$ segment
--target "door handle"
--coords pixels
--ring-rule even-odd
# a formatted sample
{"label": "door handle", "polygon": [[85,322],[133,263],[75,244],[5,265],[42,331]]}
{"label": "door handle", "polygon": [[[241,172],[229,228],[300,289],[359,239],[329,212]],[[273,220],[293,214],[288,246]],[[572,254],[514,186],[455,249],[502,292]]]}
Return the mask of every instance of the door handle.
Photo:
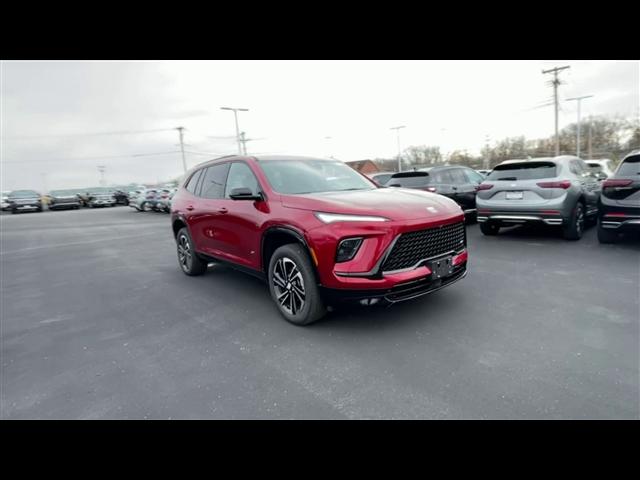
{"label": "door handle", "polygon": [[228,209],[224,207],[222,207],[218,209],[218,212],[224,214],[228,212]]}
{"label": "door handle", "polygon": [[452,190],[457,191],[457,187],[453,186],[452,185]]}
{"label": "door handle", "polygon": [[188,205],[186,208],[186,210],[190,211],[194,210],[194,207],[192,205]]}

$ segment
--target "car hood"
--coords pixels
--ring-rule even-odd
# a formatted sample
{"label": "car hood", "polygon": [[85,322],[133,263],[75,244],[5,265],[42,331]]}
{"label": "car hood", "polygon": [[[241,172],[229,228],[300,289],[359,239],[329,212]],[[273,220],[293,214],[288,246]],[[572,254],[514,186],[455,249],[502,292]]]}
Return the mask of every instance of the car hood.
{"label": "car hood", "polygon": [[371,190],[313,193],[315,194],[287,195],[282,195],[281,200],[284,207],[331,213],[383,216],[392,220],[410,220],[424,218],[449,217],[456,214],[462,214],[462,210],[453,200],[437,194],[418,190],[399,188],[380,188]]}
{"label": "car hood", "polygon": [[76,200],[78,197],[75,195],[62,195],[60,196],[51,196],[52,199],[59,200],[72,200],[70,199]]}

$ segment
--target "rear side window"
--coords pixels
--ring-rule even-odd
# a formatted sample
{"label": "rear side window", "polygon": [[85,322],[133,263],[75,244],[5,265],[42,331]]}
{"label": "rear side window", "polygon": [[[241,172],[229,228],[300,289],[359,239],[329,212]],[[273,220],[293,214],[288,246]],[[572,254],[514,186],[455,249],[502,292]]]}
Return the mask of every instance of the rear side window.
{"label": "rear side window", "polygon": [[418,187],[424,186],[430,183],[430,175],[421,175],[419,176],[399,177],[395,178],[393,177],[388,180],[387,185],[391,186],[396,185],[407,188]]}
{"label": "rear side window", "polygon": [[451,174],[450,170],[437,170],[431,173],[432,183],[439,184],[450,184],[454,183],[454,179]]}
{"label": "rear side window", "polygon": [[449,171],[452,179],[452,184],[457,184],[455,185],[464,184],[468,182],[466,177],[462,169],[453,169]]}
{"label": "rear side window", "polygon": [[195,194],[196,190],[196,186],[202,172],[202,168],[201,170],[196,171],[190,178],[188,182],[185,186],[186,190],[193,194]]}
{"label": "rear side window", "polygon": [[617,171],[616,175],[621,176],[635,176],[640,175],[640,155],[633,155],[635,156],[628,157],[620,166]]}
{"label": "rear side window", "polygon": [[509,180],[513,181],[522,180],[534,180],[548,178],[552,178],[556,176],[556,165],[552,162],[541,162],[532,161],[528,162],[521,162],[509,164],[497,165],[492,172],[487,176],[487,180],[492,180],[496,181],[503,180]]}
{"label": "rear side window", "polygon": [[223,164],[215,165],[208,167],[203,175],[203,179],[201,183],[200,192],[199,196],[211,199],[220,199],[224,197],[224,190],[227,174],[229,167],[229,163],[225,163]]}
{"label": "rear side window", "polygon": [[469,183],[481,183],[484,181],[484,177],[482,175],[471,169],[464,169],[464,172],[467,178]]}

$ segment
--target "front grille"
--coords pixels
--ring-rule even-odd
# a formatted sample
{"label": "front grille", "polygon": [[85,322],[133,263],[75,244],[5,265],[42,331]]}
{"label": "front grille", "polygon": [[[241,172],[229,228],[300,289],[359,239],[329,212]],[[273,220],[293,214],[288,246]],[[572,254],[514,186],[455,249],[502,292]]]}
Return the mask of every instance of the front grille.
{"label": "front grille", "polygon": [[386,272],[404,269],[413,267],[422,260],[438,256],[453,251],[458,251],[465,246],[465,226],[463,221],[458,223],[417,231],[405,233],[400,236],[396,242],[391,252],[383,265],[382,270]]}
{"label": "front grille", "polygon": [[466,265],[457,265],[450,276],[433,281],[430,280],[428,276],[415,281],[393,287],[385,296],[388,301],[395,302],[407,300],[429,293],[444,287],[460,279],[465,275],[466,269]]}

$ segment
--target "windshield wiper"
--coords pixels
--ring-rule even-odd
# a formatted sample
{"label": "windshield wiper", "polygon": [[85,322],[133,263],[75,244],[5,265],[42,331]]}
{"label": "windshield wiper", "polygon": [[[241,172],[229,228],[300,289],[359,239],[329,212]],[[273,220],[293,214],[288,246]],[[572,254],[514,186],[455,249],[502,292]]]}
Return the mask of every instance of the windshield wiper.
{"label": "windshield wiper", "polygon": [[518,179],[515,177],[503,177],[501,178],[496,179],[500,181],[502,180],[506,180],[515,181]]}

